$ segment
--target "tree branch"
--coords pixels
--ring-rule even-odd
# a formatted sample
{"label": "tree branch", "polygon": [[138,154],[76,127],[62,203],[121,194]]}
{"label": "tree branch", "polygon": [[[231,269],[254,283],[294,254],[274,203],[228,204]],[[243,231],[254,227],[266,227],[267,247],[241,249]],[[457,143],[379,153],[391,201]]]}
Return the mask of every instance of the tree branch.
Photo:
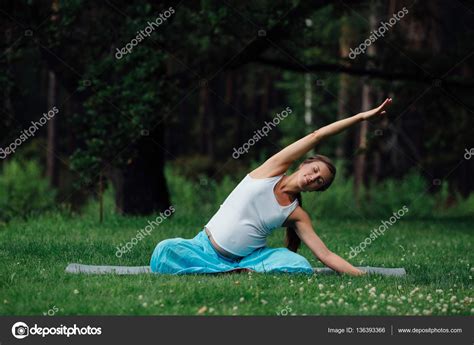
{"label": "tree branch", "polygon": [[262,57],[258,57],[254,61],[262,64],[276,67],[291,71],[303,73],[327,72],[342,73],[351,75],[364,76],[387,80],[397,80],[412,81],[427,84],[432,84],[441,87],[445,85],[455,86],[465,88],[474,88],[474,81],[466,80],[459,80],[440,78],[434,78],[422,72],[404,73],[406,72],[393,72],[389,71],[356,67],[346,66],[338,64],[325,63],[313,64],[309,65],[299,64],[287,61],[281,60],[270,59]]}

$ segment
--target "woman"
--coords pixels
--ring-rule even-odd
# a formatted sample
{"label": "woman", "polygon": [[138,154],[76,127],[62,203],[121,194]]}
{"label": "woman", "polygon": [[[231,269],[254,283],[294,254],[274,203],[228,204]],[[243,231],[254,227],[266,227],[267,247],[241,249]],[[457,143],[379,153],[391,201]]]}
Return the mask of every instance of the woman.
{"label": "woman", "polygon": [[[336,173],[335,167],[327,157],[319,155],[306,159],[292,175],[285,175],[292,163],[299,159],[324,139],[340,132],[359,122],[364,121],[385,113],[385,109],[393,101],[388,97],[379,107],[330,124],[311,133],[283,149],[247,175],[229,195],[216,213],[201,231],[192,239],[177,238],[164,240],[157,245],[153,253],[150,264],[152,271],[157,273],[174,274],[214,273],[247,270],[261,272],[313,273],[312,267],[304,257],[296,253],[302,240],[316,257],[325,265],[338,272],[353,275],[360,275],[365,273],[328,249],[314,231],[309,216],[301,206],[300,192],[324,191],[331,185]],[[276,227],[287,226],[286,244],[287,248],[266,248],[266,238]]]}

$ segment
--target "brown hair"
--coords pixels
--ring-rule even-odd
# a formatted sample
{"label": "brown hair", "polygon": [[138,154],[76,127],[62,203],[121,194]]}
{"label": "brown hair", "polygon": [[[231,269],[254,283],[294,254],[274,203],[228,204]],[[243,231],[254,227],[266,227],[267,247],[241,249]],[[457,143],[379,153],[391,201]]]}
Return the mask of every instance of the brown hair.
{"label": "brown hair", "polygon": [[[309,164],[310,163],[319,161],[325,163],[332,175],[332,178],[328,181],[321,187],[316,191],[324,191],[329,188],[334,180],[336,173],[336,167],[328,157],[321,155],[315,155],[304,160],[301,165]],[[285,245],[290,251],[296,252],[300,246],[301,240],[298,236],[294,227],[286,227]],[[302,202],[301,193],[297,193],[296,197],[300,206],[302,206]]]}

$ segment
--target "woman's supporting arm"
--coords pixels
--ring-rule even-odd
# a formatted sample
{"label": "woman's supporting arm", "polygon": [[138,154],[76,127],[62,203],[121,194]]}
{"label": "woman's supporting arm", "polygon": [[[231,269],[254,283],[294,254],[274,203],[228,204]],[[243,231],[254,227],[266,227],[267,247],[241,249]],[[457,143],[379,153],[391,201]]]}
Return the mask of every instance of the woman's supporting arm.
{"label": "woman's supporting arm", "polygon": [[311,224],[310,216],[305,211],[300,208],[294,211],[298,213],[292,216],[297,218],[295,225],[297,234],[300,238],[309,248],[316,257],[326,266],[340,273],[345,273],[356,276],[365,274],[365,272],[361,271],[339,256],[329,250],[320,238],[316,234]]}
{"label": "woman's supporting arm", "polygon": [[385,108],[392,103],[391,98],[387,98],[380,106],[371,110],[359,113],[348,118],[340,120],[320,128],[291,144],[286,147],[271,157],[257,170],[261,170],[259,175],[266,176],[275,176],[286,172],[293,162],[303,156],[312,149],[323,139],[336,134],[350,127],[359,122],[370,119],[375,116],[385,114]]}

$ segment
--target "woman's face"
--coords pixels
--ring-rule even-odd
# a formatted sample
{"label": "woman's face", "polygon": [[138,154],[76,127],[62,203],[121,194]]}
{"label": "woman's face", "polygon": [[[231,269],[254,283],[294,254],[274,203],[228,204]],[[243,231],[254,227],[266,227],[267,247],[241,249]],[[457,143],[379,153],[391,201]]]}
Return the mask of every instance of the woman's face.
{"label": "woman's face", "polygon": [[320,161],[315,161],[317,162],[313,162],[301,165],[298,171],[298,184],[302,191],[315,191],[322,187],[332,179],[332,174],[325,163]]}

